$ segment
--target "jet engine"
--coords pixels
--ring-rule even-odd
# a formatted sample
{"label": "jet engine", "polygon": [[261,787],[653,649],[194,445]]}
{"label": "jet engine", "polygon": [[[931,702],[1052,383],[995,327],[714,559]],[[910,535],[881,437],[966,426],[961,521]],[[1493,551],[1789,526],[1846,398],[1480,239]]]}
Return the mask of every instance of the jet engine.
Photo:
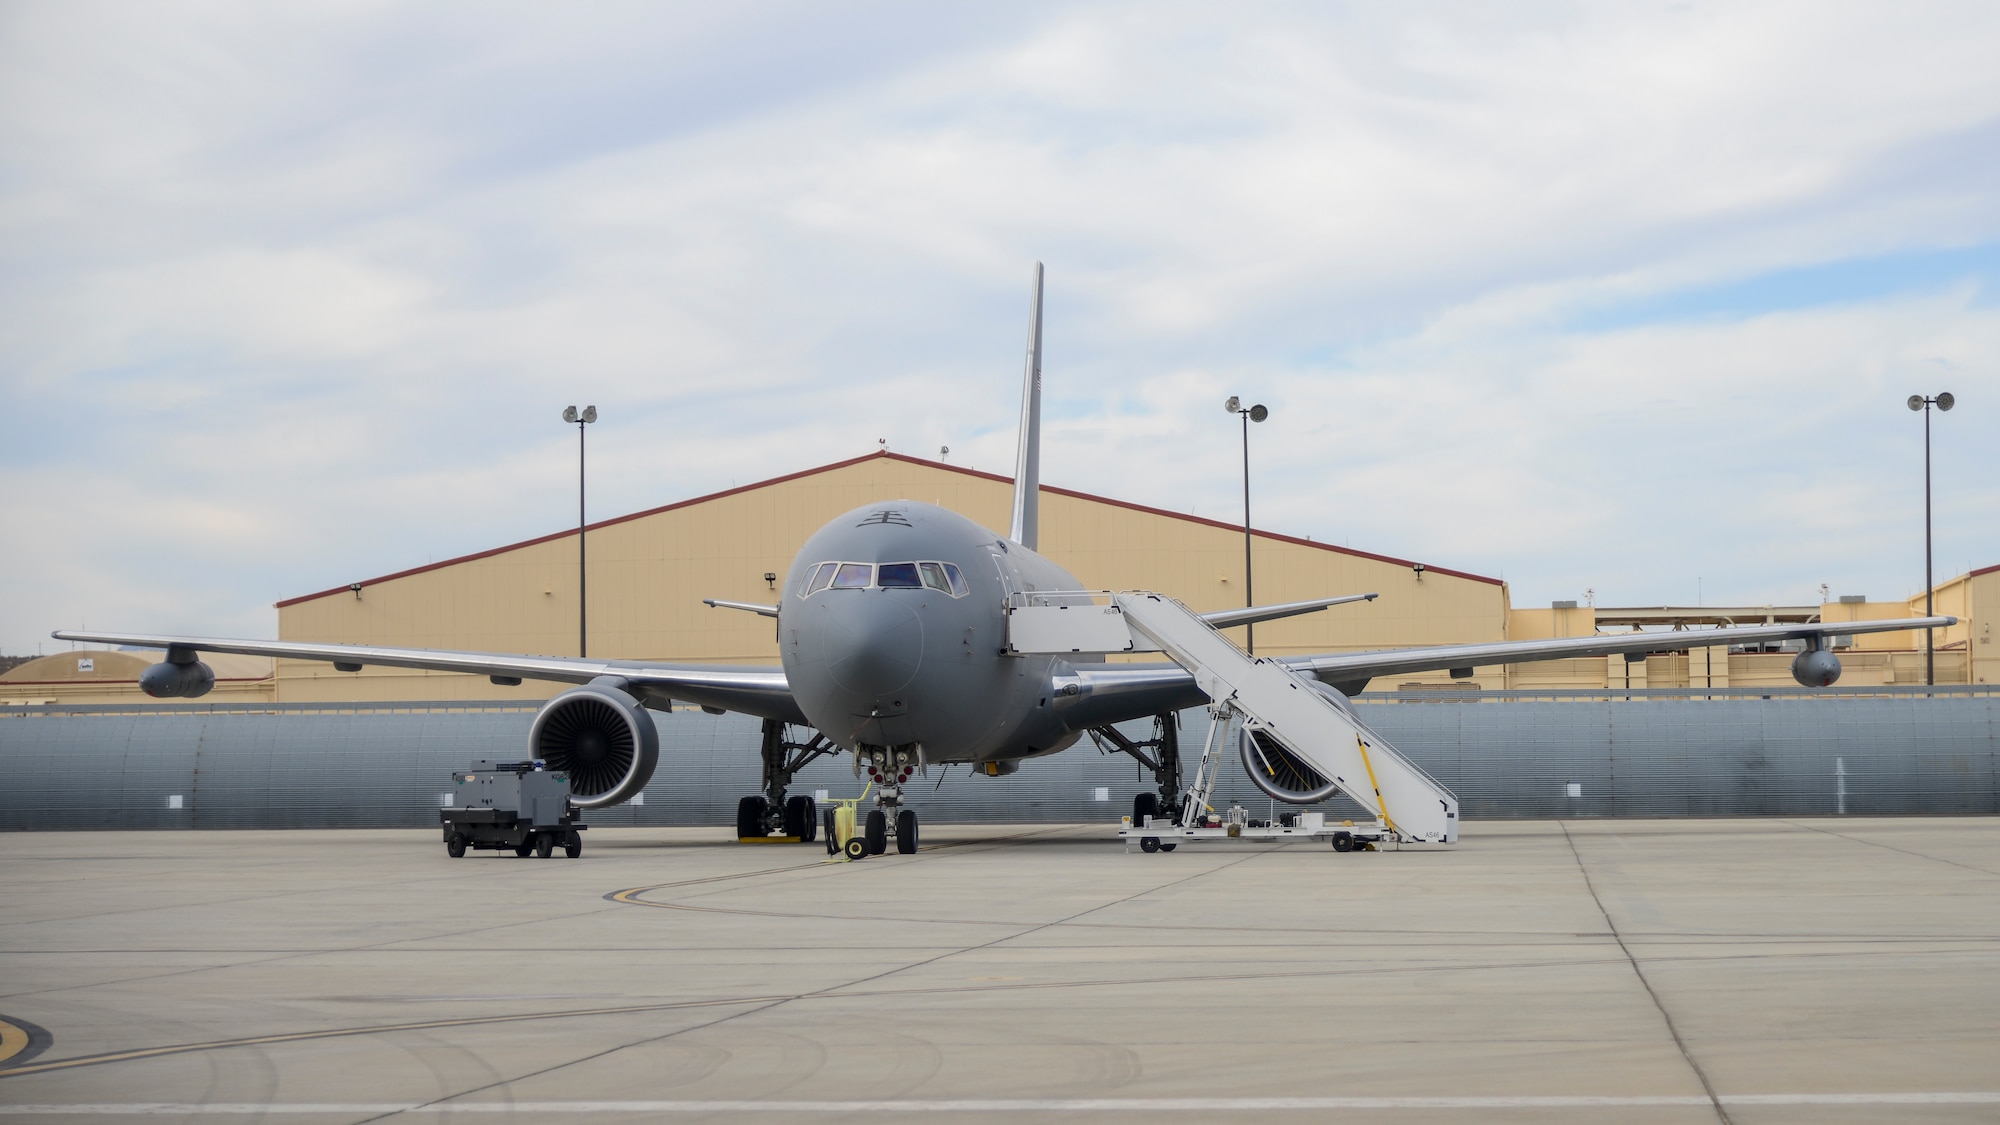
{"label": "jet engine", "polygon": [[1834,653],[1825,649],[1813,648],[1800,653],[1792,662],[1791,671],[1796,681],[1803,686],[1822,687],[1830,686],[1838,680],[1842,671],[1841,663]]}
{"label": "jet engine", "polygon": [[193,653],[170,652],[167,661],[148,666],[141,674],[138,681],[142,691],[153,698],[197,698],[207,694],[214,685],[215,677],[211,667],[194,658]]}
{"label": "jet engine", "polygon": [[598,808],[618,804],[637,794],[656,771],[659,746],[657,729],[648,711],[623,688],[622,681],[603,680],[559,694],[548,702],[533,721],[529,736],[530,755],[569,775],[572,805],[582,808]]}
{"label": "jet engine", "polygon": [[1280,802],[1298,805],[1316,804],[1329,798],[1339,791],[1339,786],[1285,748],[1266,732],[1246,727],[1239,734],[1239,753],[1246,773],[1253,784],[1266,795]]}

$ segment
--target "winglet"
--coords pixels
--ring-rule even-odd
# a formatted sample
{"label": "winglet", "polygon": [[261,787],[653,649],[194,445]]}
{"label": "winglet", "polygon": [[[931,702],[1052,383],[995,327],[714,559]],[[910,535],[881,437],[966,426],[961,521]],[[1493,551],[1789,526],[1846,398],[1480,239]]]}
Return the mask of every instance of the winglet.
{"label": "winglet", "polygon": [[1035,266],[1019,434],[1010,538],[1031,550],[1038,546],[1039,460],[1042,324],[1043,264],[1038,261]]}

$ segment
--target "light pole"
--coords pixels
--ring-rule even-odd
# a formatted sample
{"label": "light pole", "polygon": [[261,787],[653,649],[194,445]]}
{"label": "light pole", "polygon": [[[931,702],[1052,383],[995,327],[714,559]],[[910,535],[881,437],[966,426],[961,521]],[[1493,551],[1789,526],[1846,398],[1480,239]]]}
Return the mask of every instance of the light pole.
{"label": "light pole", "polygon": [[[1955,397],[1948,391],[1933,397],[1913,393],[1906,403],[1911,411],[1922,411],[1924,415],[1926,578],[1925,617],[1933,616],[1933,572],[1930,425],[1930,409],[1934,404],[1939,411],[1950,411],[1955,404]],[[1927,626],[1925,632],[1926,686],[1935,686],[1933,630]]]}
{"label": "light pole", "polygon": [[575,405],[567,406],[562,416],[564,421],[578,425],[579,438],[579,657],[587,657],[587,582],[585,530],[585,425],[596,422],[598,415],[594,405],[587,406],[579,413]]}
{"label": "light pole", "polygon": [[[1251,526],[1248,447],[1248,426],[1252,421],[1262,423],[1270,415],[1268,410],[1262,403],[1244,408],[1237,396],[1230,396],[1225,403],[1225,411],[1240,416],[1242,423],[1244,514],[1244,526],[1245,586],[1246,608],[1254,606],[1254,589],[1251,554]],[[1246,651],[1254,656],[1254,624],[1246,625]]]}

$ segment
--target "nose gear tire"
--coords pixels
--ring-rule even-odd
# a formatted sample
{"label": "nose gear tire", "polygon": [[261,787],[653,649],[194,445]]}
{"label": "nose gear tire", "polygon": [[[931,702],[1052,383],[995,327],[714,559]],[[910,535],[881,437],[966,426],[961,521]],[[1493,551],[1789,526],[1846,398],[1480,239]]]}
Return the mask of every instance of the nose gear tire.
{"label": "nose gear tire", "polygon": [[865,823],[865,837],[868,855],[881,855],[886,851],[887,837],[887,819],[883,810],[878,808],[868,811]]}
{"label": "nose gear tire", "polygon": [[915,854],[918,849],[918,826],[917,815],[913,809],[903,809],[898,813],[896,842],[898,854]]}

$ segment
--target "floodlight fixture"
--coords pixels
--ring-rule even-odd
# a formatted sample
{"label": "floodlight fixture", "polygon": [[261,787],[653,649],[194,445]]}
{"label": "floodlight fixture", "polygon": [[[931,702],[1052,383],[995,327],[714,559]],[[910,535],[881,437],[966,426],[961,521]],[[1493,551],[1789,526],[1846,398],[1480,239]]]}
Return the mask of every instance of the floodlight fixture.
{"label": "floodlight fixture", "polygon": [[[1924,418],[1925,545],[1926,567],[1925,616],[1932,617],[1934,590],[1932,510],[1932,478],[1930,424],[1930,407],[1935,406],[1941,412],[1950,411],[1955,405],[1955,396],[1949,392],[1943,392],[1931,398],[1918,393],[1910,396],[1905,402],[1910,410],[1923,412]],[[1935,686],[1935,658],[1933,629],[1927,627],[1925,631],[1926,686]]]}
{"label": "floodlight fixture", "polygon": [[579,551],[579,657],[587,656],[587,576],[585,488],[586,484],[585,437],[585,426],[598,420],[598,413],[595,405],[588,405],[581,411],[573,404],[566,407],[562,415],[563,422],[578,425],[579,441],[578,547]]}
{"label": "floodlight fixture", "polygon": [[[1251,551],[1252,541],[1250,501],[1248,445],[1248,426],[1252,421],[1260,423],[1270,417],[1267,406],[1258,404],[1245,408],[1239,396],[1231,395],[1225,402],[1225,410],[1242,418],[1243,479],[1244,497],[1244,548],[1245,564],[1244,583],[1246,608],[1254,606],[1254,582]],[[1254,624],[1246,625],[1246,650],[1254,656]]]}

